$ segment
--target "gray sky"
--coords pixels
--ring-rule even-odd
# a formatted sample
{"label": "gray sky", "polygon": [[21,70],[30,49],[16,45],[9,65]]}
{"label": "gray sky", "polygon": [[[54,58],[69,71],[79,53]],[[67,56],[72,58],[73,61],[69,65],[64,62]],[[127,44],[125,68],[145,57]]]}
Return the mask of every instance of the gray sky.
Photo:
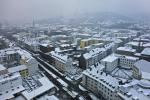
{"label": "gray sky", "polygon": [[83,14],[89,12],[114,12],[124,14],[141,13],[145,13],[150,14],[150,0],[0,0],[0,21],[6,20],[10,21],[23,22],[32,20],[33,18],[38,19],[53,17],[58,16],[68,17],[69,16],[75,16],[81,14]]}

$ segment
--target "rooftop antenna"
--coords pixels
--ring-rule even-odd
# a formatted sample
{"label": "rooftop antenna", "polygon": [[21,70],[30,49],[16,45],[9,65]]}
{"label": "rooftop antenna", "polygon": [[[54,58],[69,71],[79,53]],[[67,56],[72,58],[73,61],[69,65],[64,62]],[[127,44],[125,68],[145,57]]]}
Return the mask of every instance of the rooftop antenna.
{"label": "rooftop antenna", "polygon": [[35,28],[35,21],[33,17],[32,27]]}
{"label": "rooftop antenna", "polygon": [[101,30],[101,26],[100,22],[98,22],[99,26],[99,37],[101,34],[100,35]]}
{"label": "rooftop antenna", "polygon": [[141,44],[142,40],[141,42],[141,36],[139,39],[138,48],[138,52],[142,51],[141,50]]}

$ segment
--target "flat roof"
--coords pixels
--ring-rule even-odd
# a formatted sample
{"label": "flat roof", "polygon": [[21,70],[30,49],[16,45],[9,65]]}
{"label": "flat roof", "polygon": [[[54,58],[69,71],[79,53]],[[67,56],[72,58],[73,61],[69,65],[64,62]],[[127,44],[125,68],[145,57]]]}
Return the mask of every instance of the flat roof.
{"label": "flat roof", "polygon": [[8,68],[8,72],[12,73],[16,72],[27,69],[27,66],[25,65],[19,65],[19,66]]}
{"label": "flat roof", "polygon": [[3,66],[5,65],[0,64],[0,71],[7,69]]}
{"label": "flat roof", "polygon": [[112,62],[118,59],[118,57],[113,54],[106,57],[107,58],[102,59],[102,61],[107,62]]}
{"label": "flat roof", "polygon": [[117,50],[124,51],[132,52],[136,52],[136,49],[132,49],[131,47],[120,47],[118,48],[117,49]]}
{"label": "flat roof", "polygon": [[140,53],[144,55],[149,55],[150,57],[150,48],[146,48]]}
{"label": "flat roof", "polygon": [[55,87],[54,84],[45,77],[43,77],[39,79],[40,83],[42,83],[42,86],[30,92],[24,91],[23,90],[22,94],[26,99],[30,100],[43,93],[49,90],[54,87]]}
{"label": "flat roof", "polygon": [[149,72],[150,74],[150,62],[149,62],[145,60],[140,60],[138,61],[133,65],[138,68],[143,72]]}

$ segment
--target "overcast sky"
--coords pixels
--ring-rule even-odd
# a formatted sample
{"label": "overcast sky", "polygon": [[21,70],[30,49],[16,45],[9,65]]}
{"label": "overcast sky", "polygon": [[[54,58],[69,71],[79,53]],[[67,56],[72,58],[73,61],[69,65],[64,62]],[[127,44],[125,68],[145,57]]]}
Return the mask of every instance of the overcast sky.
{"label": "overcast sky", "polygon": [[69,16],[75,16],[81,14],[83,14],[89,12],[114,12],[124,14],[141,13],[145,13],[150,14],[150,0],[0,0],[0,21],[4,20],[13,21],[23,22],[32,20],[33,18],[36,19],[48,18],[58,16],[68,17]]}

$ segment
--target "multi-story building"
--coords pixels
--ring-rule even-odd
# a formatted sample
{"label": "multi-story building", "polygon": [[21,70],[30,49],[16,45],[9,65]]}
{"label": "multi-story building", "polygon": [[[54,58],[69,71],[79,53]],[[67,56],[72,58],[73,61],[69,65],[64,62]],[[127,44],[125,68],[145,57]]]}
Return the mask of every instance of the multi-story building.
{"label": "multi-story building", "polygon": [[136,49],[132,49],[131,47],[119,47],[118,49],[117,47],[116,53],[119,54],[123,55],[134,56],[135,52],[136,54]]}
{"label": "multi-story building", "polygon": [[145,60],[140,60],[136,62],[133,67],[133,76],[137,79],[145,79],[150,80],[150,62],[149,62]]}
{"label": "multi-story building", "polygon": [[50,54],[50,55],[52,58],[54,62],[55,63],[53,63],[56,68],[57,69],[63,73],[67,72],[69,68],[70,69],[72,66],[72,59],[70,58],[66,55],[61,54],[56,51],[52,51]]}
{"label": "multi-story building", "polygon": [[19,54],[12,48],[10,48],[6,49],[0,50],[0,63],[8,66],[8,68],[11,64],[11,66],[14,65],[18,65],[20,61],[20,57],[21,58]]}
{"label": "multi-story building", "polygon": [[93,49],[87,53],[86,53],[82,55],[81,56],[79,59],[79,66],[83,69],[85,69],[92,65],[93,65],[98,62],[100,62],[100,60],[104,58],[105,56],[106,58],[106,49],[104,48],[97,48]]}
{"label": "multi-story building", "polygon": [[139,59],[143,59],[149,61],[150,61],[150,46],[149,48],[145,48],[141,53],[136,53],[135,56],[141,58]]}
{"label": "multi-story building", "polygon": [[90,45],[100,43],[105,41],[95,38],[90,38],[88,39],[84,39],[80,41],[80,48],[82,48],[86,47]]}
{"label": "multi-story building", "polygon": [[113,55],[108,56],[105,58],[101,60],[101,63],[105,66],[105,70],[106,72],[110,72],[114,70],[118,65],[118,59],[119,59],[115,54],[111,54]]}
{"label": "multi-story building", "polygon": [[150,91],[149,93],[150,89],[150,82],[145,80],[139,80],[141,81],[135,80],[130,81],[132,82],[126,83],[124,84],[119,86],[117,94],[118,96],[118,100],[149,100],[150,98]]}
{"label": "multi-story building", "polygon": [[24,43],[24,47],[35,52],[38,52],[40,49],[39,42],[35,41],[31,41],[33,40],[29,41],[27,39]]}
{"label": "multi-story building", "polygon": [[119,57],[118,64],[120,65],[117,65],[123,68],[133,68],[133,67],[135,63],[136,62],[140,59],[139,58],[130,56],[121,55],[117,55],[115,56]]}
{"label": "multi-story building", "polygon": [[[27,67],[28,71],[24,71],[24,75],[26,72],[26,76],[27,74],[31,75],[35,74],[38,70],[39,72],[38,64],[37,60],[34,58],[33,58],[31,54],[26,51],[21,49],[22,48],[15,47],[17,48],[13,48],[17,51],[15,52],[18,52],[21,57],[20,62],[20,64],[25,65]],[[21,66],[24,68],[26,67]]]}
{"label": "multi-story building", "polygon": [[13,67],[9,68],[8,69],[9,74],[10,73],[14,73],[19,72],[22,77],[27,77],[29,73],[28,74],[28,69],[26,65],[20,65],[18,66]]}
{"label": "multi-story building", "polygon": [[[149,94],[150,96],[150,82],[145,80],[137,80],[133,79],[133,80],[120,79],[117,77],[111,76],[111,75],[104,72],[104,66],[98,63],[88,68],[87,70],[83,71],[82,82],[83,86],[90,90],[98,96],[103,100],[143,100],[148,100],[150,99]],[[104,98],[101,98],[102,97]]]}
{"label": "multi-story building", "polygon": [[17,72],[15,73],[9,73],[1,75],[0,76],[0,98],[1,100],[5,100],[8,99],[6,100],[14,98],[14,95],[18,93],[19,93],[24,90],[24,87],[22,85],[22,80],[21,75]]}
{"label": "multi-story building", "polygon": [[117,54],[113,54],[111,55],[110,55],[105,58],[101,60],[101,62],[105,67],[106,72],[110,72],[114,70],[112,69],[115,69],[117,67],[124,68],[133,69],[135,62],[136,62],[140,59],[136,57],[121,55]]}
{"label": "multi-story building", "polygon": [[116,89],[119,85],[119,81],[108,74],[107,74],[101,70],[105,69],[104,68],[104,66],[98,63],[94,66],[94,65],[92,66],[88,69],[83,72],[82,83],[85,87],[93,92],[98,95],[103,97],[104,99],[109,100],[118,100],[118,98],[116,94]]}

